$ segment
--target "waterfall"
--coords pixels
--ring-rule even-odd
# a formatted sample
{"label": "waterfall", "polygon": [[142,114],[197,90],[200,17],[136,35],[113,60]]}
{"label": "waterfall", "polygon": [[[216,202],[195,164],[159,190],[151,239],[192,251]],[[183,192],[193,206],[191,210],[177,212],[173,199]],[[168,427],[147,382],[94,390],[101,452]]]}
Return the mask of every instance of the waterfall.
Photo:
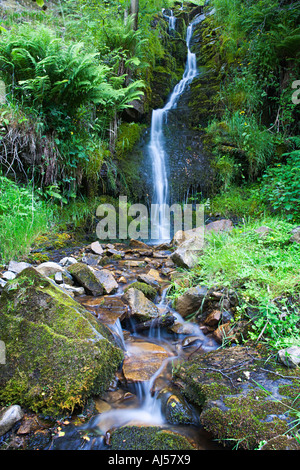
{"label": "waterfall", "polygon": [[172,10],[170,10],[170,15],[168,15],[164,12],[167,10],[163,9],[162,12],[164,17],[168,19],[169,31],[170,32],[174,30],[175,30],[176,21],[176,17],[174,15]]}
{"label": "waterfall", "polygon": [[[203,20],[206,15],[198,15],[188,27],[186,35],[187,55],[186,65],[182,79],[175,87],[164,107],[159,109],[153,110],[152,115],[149,148],[149,153],[152,163],[153,185],[153,195],[152,204],[154,204],[154,210],[152,215],[157,223],[158,242],[170,240],[169,207],[169,188],[166,164],[167,156],[164,141],[164,136],[163,127],[167,120],[167,115],[169,111],[176,108],[179,99],[181,95],[197,74],[196,54],[192,53],[190,47],[193,30],[193,26]],[[171,15],[172,21],[169,25],[175,25],[175,21]]]}

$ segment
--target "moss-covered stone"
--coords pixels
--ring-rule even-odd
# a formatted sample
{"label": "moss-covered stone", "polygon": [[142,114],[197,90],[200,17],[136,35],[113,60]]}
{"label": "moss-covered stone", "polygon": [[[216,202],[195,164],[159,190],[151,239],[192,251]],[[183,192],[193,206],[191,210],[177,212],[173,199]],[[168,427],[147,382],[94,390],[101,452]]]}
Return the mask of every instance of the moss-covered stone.
{"label": "moss-covered stone", "polygon": [[68,267],[69,272],[75,279],[79,284],[85,288],[87,292],[95,296],[103,295],[103,288],[101,284],[95,275],[92,271],[85,263],[77,262]]}
{"label": "moss-covered stone", "polygon": [[112,450],[188,450],[193,450],[194,448],[185,437],[177,433],[171,432],[171,431],[152,426],[147,427],[145,426],[124,426],[112,432],[111,441]]}
{"label": "moss-covered stone", "polygon": [[125,294],[129,288],[135,288],[143,292],[143,294],[149,299],[153,301],[157,294],[157,290],[149,285],[143,282],[138,282],[138,281],[131,284],[123,290]]}
{"label": "moss-covered stone", "polygon": [[[192,361],[184,363],[176,369],[173,380],[189,401],[201,407],[202,411],[200,417],[201,424],[217,439],[230,445],[236,444],[240,447],[248,450],[257,448],[261,441],[267,441],[278,435],[288,432],[296,407],[295,396],[299,396],[300,390],[299,381],[295,375],[300,377],[300,371],[294,371],[294,376],[289,370],[270,360],[266,363],[266,357],[257,350],[240,346],[233,347],[195,356]],[[289,393],[292,388],[294,393]]]}
{"label": "moss-covered stone", "polygon": [[77,405],[83,405],[87,397],[94,393],[102,394],[111,381],[123,358],[123,353],[115,346],[113,337],[108,328],[96,321],[93,315],[48,279],[39,274],[34,268],[27,268],[5,286],[0,299],[0,322],[1,340],[5,342],[6,350],[6,364],[1,366],[0,387],[0,404],[17,403],[36,411],[55,414],[72,410]]}

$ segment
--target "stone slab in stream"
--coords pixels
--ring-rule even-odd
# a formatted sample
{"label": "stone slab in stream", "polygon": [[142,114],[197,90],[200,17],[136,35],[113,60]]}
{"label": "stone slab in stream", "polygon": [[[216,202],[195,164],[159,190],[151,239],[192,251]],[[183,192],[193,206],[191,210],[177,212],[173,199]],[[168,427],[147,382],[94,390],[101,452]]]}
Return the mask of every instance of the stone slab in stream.
{"label": "stone slab in stream", "polygon": [[163,347],[151,342],[141,341],[139,342],[134,342],[128,346],[128,354],[123,363],[123,373],[127,382],[140,382],[149,381],[162,365],[165,359],[171,356]]}

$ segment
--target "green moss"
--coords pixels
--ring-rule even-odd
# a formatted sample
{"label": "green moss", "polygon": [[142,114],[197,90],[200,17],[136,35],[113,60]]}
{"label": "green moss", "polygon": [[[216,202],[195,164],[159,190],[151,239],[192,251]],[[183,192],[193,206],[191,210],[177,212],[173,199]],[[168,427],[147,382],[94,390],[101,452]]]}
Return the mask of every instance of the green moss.
{"label": "green moss", "polygon": [[173,432],[156,427],[125,426],[113,431],[111,438],[111,449],[114,450],[187,450],[193,450],[194,448],[185,437]]}
{"label": "green moss", "polygon": [[16,402],[35,411],[54,414],[72,410],[77,406],[83,406],[86,399],[93,393],[101,394],[106,390],[122,360],[123,354],[115,345],[110,331],[103,325],[97,322],[91,313],[86,310],[73,299],[32,268],[27,268],[4,288],[0,301],[0,320],[1,338],[6,344],[6,364],[2,366],[0,381],[0,403],[4,405]]}
{"label": "green moss", "polygon": [[139,124],[134,122],[129,123],[124,122],[120,126],[118,130],[118,136],[115,148],[116,156],[118,159],[122,159],[126,157],[133,149],[135,144],[137,143],[140,138],[143,127]]}
{"label": "green moss", "polygon": [[124,289],[124,293],[126,293],[128,289],[133,288],[135,288],[143,292],[144,295],[151,300],[152,300],[156,297],[157,293],[156,289],[152,287],[145,283],[141,282],[134,282]]}
{"label": "green moss", "polygon": [[212,406],[202,412],[200,419],[206,430],[212,432],[215,437],[221,441],[228,441],[229,445],[237,443],[239,447],[249,450],[254,449],[260,441],[268,440],[280,434],[283,434],[288,431],[287,421],[274,415],[270,423],[269,416],[285,412],[278,403],[259,399],[261,392],[256,390],[250,394],[235,397],[231,396],[224,399],[224,403],[229,409],[223,410],[216,406]]}

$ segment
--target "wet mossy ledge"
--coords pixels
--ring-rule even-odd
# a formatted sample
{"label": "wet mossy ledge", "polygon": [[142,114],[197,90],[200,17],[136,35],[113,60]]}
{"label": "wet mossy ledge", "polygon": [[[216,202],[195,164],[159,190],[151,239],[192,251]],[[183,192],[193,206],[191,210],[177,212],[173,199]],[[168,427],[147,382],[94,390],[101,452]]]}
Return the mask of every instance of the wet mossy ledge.
{"label": "wet mossy ledge", "polygon": [[[300,389],[299,383],[300,373],[298,369],[288,369],[274,360],[270,360],[269,354],[263,348],[249,347],[236,346],[202,354],[195,355],[190,361],[181,363],[179,367],[174,371],[173,382],[179,389],[189,402],[201,408],[200,419],[201,425],[225,446],[231,447],[235,445],[240,449],[249,450],[255,450],[264,442],[271,442],[279,437],[293,437],[293,433]],[[299,450],[299,444],[294,440],[287,444]],[[283,438],[283,445],[282,449],[286,449],[286,442]],[[280,449],[279,441],[275,448]]]}
{"label": "wet mossy ledge", "polygon": [[102,394],[108,387],[123,359],[123,353],[116,345],[109,328],[95,320],[94,316],[49,279],[43,276],[31,267],[22,271],[14,280],[7,283],[0,297],[0,328],[6,348],[6,363],[1,366],[0,387],[0,404],[17,403],[33,411],[55,416],[71,411],[78,407],[84,406],[86,399],[93,394]]}

